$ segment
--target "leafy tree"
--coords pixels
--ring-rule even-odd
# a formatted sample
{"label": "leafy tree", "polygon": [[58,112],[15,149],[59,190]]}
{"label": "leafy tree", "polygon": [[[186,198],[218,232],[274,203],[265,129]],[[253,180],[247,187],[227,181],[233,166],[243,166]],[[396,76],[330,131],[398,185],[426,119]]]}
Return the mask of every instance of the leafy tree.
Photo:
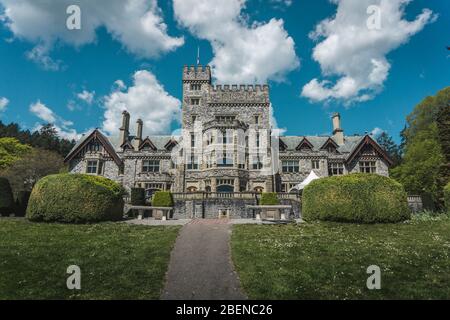
{"label": "leafy tree", "polygon": [[394,163],[393,167],[397,166],[401,161],[401,152],[400,148],[387,133],[383,131],[377,138],[377,141],[380,146],[383,147],[386,152],[387,152]]}
{"label": "leafy tree", "polygon": [[438,138],[444,158],[444,162],[439,168],[437,179],[439,190],[439,201],[443,204],[445,196],[443,191],[441,192],[450,182],[450,94],[438,96],[437,103],[439,107],[437,118]]}
{"label": "leafy tree", "polygon": [[23,144],[27,144],[31,146],[53,151],[58,152],[61,156],[66,156],[76,142],[72,140],[72,141],[65,139],[59,137],[56,130],[54,126],[50,124],[43,125],[41,129],[32,133],[28,130],[21,130],[18,124],[14,123],[6,125],[0,121],[0,137],[10,137],[15,138]]}
{"label": "leafy tree", "polygon": [[0,174],[8,179],[15,193],[22,191],[31,191],[36,182],[43,177],[52,174],[60,172],[64,165],[62,156],[55,152],[41,149],[34,149],[15,162]]}
{"label": "leafy tree", "polygon": [[30,146],[22,144],[15,138],[0,138],[0,170],[5,168],[9,166],[19,159],[28,152],[30,152],[32,148]]}
{"label": "leafy tree", "polygon": [[446,163],[439,137],[438,118],[442,103],[450,101],[450,86],[438,92],[436,96],[428,97],[418,104],[407,118],[407,125],[402,132],[402,136],[404,143],[404,156],[402,164],[393,169],[391,173],[393,177],[403,184],[408,192],[429,195],[438,206],[442,206],[442,186],[439,180],[439,172],[441,167]]}

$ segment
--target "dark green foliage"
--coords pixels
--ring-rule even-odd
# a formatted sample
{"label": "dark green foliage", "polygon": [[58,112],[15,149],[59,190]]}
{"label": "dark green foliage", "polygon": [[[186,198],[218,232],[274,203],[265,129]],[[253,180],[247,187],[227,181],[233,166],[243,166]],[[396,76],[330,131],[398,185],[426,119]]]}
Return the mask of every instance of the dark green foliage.
{"label": "dark green foliage", "polygon": [[124,190],[119,184],[103,177],[80,174],[58,174],[48,176],[39,180],[32,191],[27,210],[27,218],[33,221],[44,221],[46,222],[55,221],[67,223],[84,223],[102,221],[111,221],[120,220],[123,215],[123,208],[124,204],[123,200]]}
{"label": "dark green foliage", "polygon": [[450,213],[450,182],[445,186],[444,191],[444,196],[445,206],[448,213]]}
{"label": "dark green foliage", "polygon": [[134,205],[139,205],[137,206],[145,205],[145,189],[143,188],[131,188],[131,204]]}
{"label": "dark green foliage", "polygon": [[0,215],[8,215],[14,213],[14,201],[12,192],[11,187],[9,182],[7,178],[0,177]]}
{"label": "dark green foliage", "polygon": [[450,100],[450,86],[438,92],[435,96],[426,98],[418,104],[407,118],[407,125],[402,132],[402,142],[404,146],[404,155],[402,163],[391,171],[391,176],[398,181],[403,184],[408,193],[419,194],[430,194],[434,203],[440,208],[443,204],[443,195],[442,190],[448,180],[444,175],[450,171],[444,167],[448,162],[445,157],[446,144],[448,140],[448,104]]}
{"label": "dark green foliage", "polygon": [[15,194],[22,190],[27,191],[31,191],[35,183],[40,179],[48,175],[59,173],[64,166],[63,157],[59,154],[53,151],[43,150],[45,149],[30,148],[30,150],[13,163],[0,174],[9,180],[12,188]]}
{"label": "dark green foliage", "polygon": [[447,162],[450,162],[450,87],[446,89],[447,93],[440,95],[436,98],[436,102],[438,106],[437,123],[439,139],[442,149],[442,151],[445,157]]}
{"label": "dark green foliage", "polygon": [[303,190],[303,217],[307,220],[322,220],[346,222],[374,223],[389,222],[399,222],[410,218],[410,211],[407,204],[407,196],[402,185],[394,180],[390,178],[374,174],[368,174],[359,173],[342,176],[336,176],[319,179],[314,181]]}
{"label": "dark green foliage", "polygon": [[279,200],[276,193],[263,193],[261,194],[260,205],[277,205],[279,204]]}
{"label": "dark green foliage", "polygon": [[17,195],[16,202],[16,216],[19,216],[24,217],[26,213],[26,211],[31,193],[30,191],[19,191]]}
{"label": "dark green foliage", "polygon": [[154,195],[152,201],[152,206],[157,207],[172,207],[173,205],[173,198],[171,193],[167,191],[157,191]]}
{"label": "dark green foliage", "polygon": [[18,124],[12,123],[5,125],[0,120],[0,138],[5,137],[13,137],[20,141],[20,143],[30,145],[34,147],[56,152],[65,157],[75,144],[74,140],[71,141],[66,139],[60,138],[57,133],[54,126],[50,124],[43,125],[39,131],[31,132],[28,130],[21,130]]}
{"label": "dark green foliage", "polygon": [[401,152],[400,148],[387,133],[383,131],[377,138],[377,141],[380,146],[383,147],[393,161],[394,162],[393,167],[397,166],[401,161]]}

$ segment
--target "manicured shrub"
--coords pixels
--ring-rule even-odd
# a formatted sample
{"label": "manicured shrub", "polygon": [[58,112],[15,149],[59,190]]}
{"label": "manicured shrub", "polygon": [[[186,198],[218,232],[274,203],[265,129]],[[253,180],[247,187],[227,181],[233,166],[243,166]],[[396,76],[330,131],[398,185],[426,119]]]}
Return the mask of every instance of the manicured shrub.
{"label": "manicured shrub", "polygon": [[157,191],[153,196],[152,202],[152,206],[157,207],[172,207],[173,205],[173,200],[172,195],[170,192],[166,191]]}
{"label": "manicured shrub", "polygon": [[444,188],[444,200],[446,209],[449,214],[450,212],[450,181]]}
{"label": "manicured shrub", "polygon": [[145,189],[141,188],[131,188],[131,204],[134,205],[145,205]]}
{"label": "manicured shrub", "polygon": [[277,205],[279,204],[279,200],[276,193],[263,193],[261,194],[260,205]]}
{"label": "manicured shrub", "polygon": [[26,213],[26,211],[31,193],[32,192],[26,191],[19,191],[16,200],[16,216],[24,217]]}
{"label": "manicured shrub", "polygon": [[0,177],[0,215],[8,215],[14,213],[14,201],[11,187],[9,182],[7,178]]}
{"label": "manicured shrub", "polygon": [[29,202],[26,217],[32,221],[37,221],[73,223],[85,223],[103,221],[111,221],[120,220],[123,215],[123,208],[124,204],[123,200],[124,190],[119,184],[103,177],[80,174],[57,174],[42,178],[33,188]]}
{"label": "manicured shrub", "polygon": [[374,174],[357,173],[343,176],[336,176],[319,179],[312,182],[304,189],[302,199],[303,217],[307,220],[322,220],[346,222],[370,223],[387,222],[397,222],[409,219],[411,214],[407,202],[407,196],[402,185],[394,180],[390,178]]}

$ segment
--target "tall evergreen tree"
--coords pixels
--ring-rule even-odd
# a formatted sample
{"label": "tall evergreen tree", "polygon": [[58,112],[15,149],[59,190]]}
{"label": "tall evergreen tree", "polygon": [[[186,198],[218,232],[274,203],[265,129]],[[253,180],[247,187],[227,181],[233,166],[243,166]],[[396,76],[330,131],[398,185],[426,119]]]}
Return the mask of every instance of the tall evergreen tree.
{"label": "tall evergreen tree", "polygon": [[394,141],[390,135],[383,131],[377,138],[377,141],[380,146],[383,147],[393,161],[394,162],[393,167],[397,166],[400,163],[401,159],[401,155],[400,148]]}
{"label": "tall evergreen tree", "polygon": [[5,125],[0,120],[0,138],[7,137],[16,138],[20,143],[47,150],[54,151],[63,156],[67,155],[76,142],[65,139],[59,137],[54,126],[50,124],[43,125],[41,129],[32,133],[28,130],[21,130],[18,124],[12,123]]}

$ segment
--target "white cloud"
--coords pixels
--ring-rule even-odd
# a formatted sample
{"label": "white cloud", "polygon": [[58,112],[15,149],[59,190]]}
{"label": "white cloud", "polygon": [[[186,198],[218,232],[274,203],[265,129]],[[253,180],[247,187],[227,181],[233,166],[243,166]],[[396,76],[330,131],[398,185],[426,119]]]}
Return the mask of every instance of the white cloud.
{"label": "white cloud", "polygon": [[9,103],[9,100],[5,97],[0,97],[0,112],[5,111]]}
{"label": "white cloud", "polygon": [[370,132],[370,136],[371,135],[375,137],[378,137],[380,135],[384,132],[386,131],[378,127],[376,127]]}
{"label": "white cloud", "polygon": [[57,117],[51,109],[46,106],[38,100],[38,101],[30,105],[30,106],[29,110],[39,118],[49,123],[55,123]]}
{"label": "white cloud", "polygon": [[268,80],[282,81],[287,73],[299,67],[300,63],[295,51],[295,43],[284,28],[284,21],[280,19],[272,19],[266,23],[249,23],[241,11],[245,6],[245,0],[174,0],[174,8],[175,16],[179,24],[189,29],[191,33],[202,39],[206,39],[211,43],[214,53],[214,57],[210,64],[214,70],[213,74],[219,83],[249,83],[258,82],[262,83]]}
{"label": "white cloud", "polygon": [[135,123],[138,118],[142,119],[144,123],[144,134],[148,135],[168,133],[172,122],[179,120],[181,102],[166,92],[163,86],[159,83],[154,75],[148,71],[144,70],[139,70],[133,76],[133,85],[127,88],[124,82],[120,80],[116,81],[116,86],[109,96],[104,97],[105,113],[104,115],[103,130],[109,134],[113,135],[117,135],[122,121],[122,113],[125,109],[131,114],[132,120],[132,134],[135,134]]}
{"label": "white cloud", "polygon": [[[426,24],[433,22],[437,17],[429,9],[425,9],[412,21],[403,20],[406,5],[412,0],[329,0],[338,5],[336,15],[320,22],[310,36],[314,41],[322,40],[315,47],[313,51],[313,59],[321,65],[323,77],[338,77],[335,83],[328,80],[313,79],[303,87],[301,95],[315,102],[326,101],[331,99],[340,100],[346,103],[365,101],[372,99],[377,93],[381,91],[388,76],[391,66],[386,57],[388,53],[405,43],[415,34],[422,30]],[[371,5],[376,5],[380,7],[381,29],[368,29],[367,24],[368,15],[366,10]]]}
{"label": "white cloud", "polygon": [[95,96],[95,91],[90,92],[86,90],[83,90],[83,91],[77,94],[78,99],[79,99],[90,105],[93,103]]}
{"label": "white cloud", "polygon": [[[174,50],[184,44],[184,39],[179,37],[172,37],[168,35],[167,25],[163,22],[162,13],[155,0],[60,0],[56,1],[48,0],[0,0],[0,4],[4,6],[5,10],[2,21],[12,32],[16,38],[24,39],[37,45],[27,56],[32,60],[38,62],[45,68],[52,70],[58,70],[60,62],[50,58],[49,53],[54,44],[59,42],[79,47],[96,41],[96,32],[98,28],[104,27],[114,39],[118,41],[130,52],[141,57],[151,58],[158,57],[160,54]],[[66,26],[67,15],[66,10],[69,5],[78,5],[81,9],[81,30],[68,30]]]}
{"label": "white cloud", "polygon": [[[59,136],[70,140],[74,139],[75,140],[79,139],[81,136],[76,130],[70,127],[74,125],[72,121],[65,120],[56,114],[48,107],[39,100],[36,102],[31,104],[29,110],[36,116],[40,119],[48,123],[52,124],[55,128]],[[40,130],[42,126],[41,124],[37,124],[33,130],[34,131]]]}
{"label": "white cloud", "polygon": [[285,128],[279,128],[278,125],[277,121],[274,114],[274,109],[272,105],[270,105],[270,123],[272,130],[272,135],[277,136],[282,136],[286,133],[287,129]]}

